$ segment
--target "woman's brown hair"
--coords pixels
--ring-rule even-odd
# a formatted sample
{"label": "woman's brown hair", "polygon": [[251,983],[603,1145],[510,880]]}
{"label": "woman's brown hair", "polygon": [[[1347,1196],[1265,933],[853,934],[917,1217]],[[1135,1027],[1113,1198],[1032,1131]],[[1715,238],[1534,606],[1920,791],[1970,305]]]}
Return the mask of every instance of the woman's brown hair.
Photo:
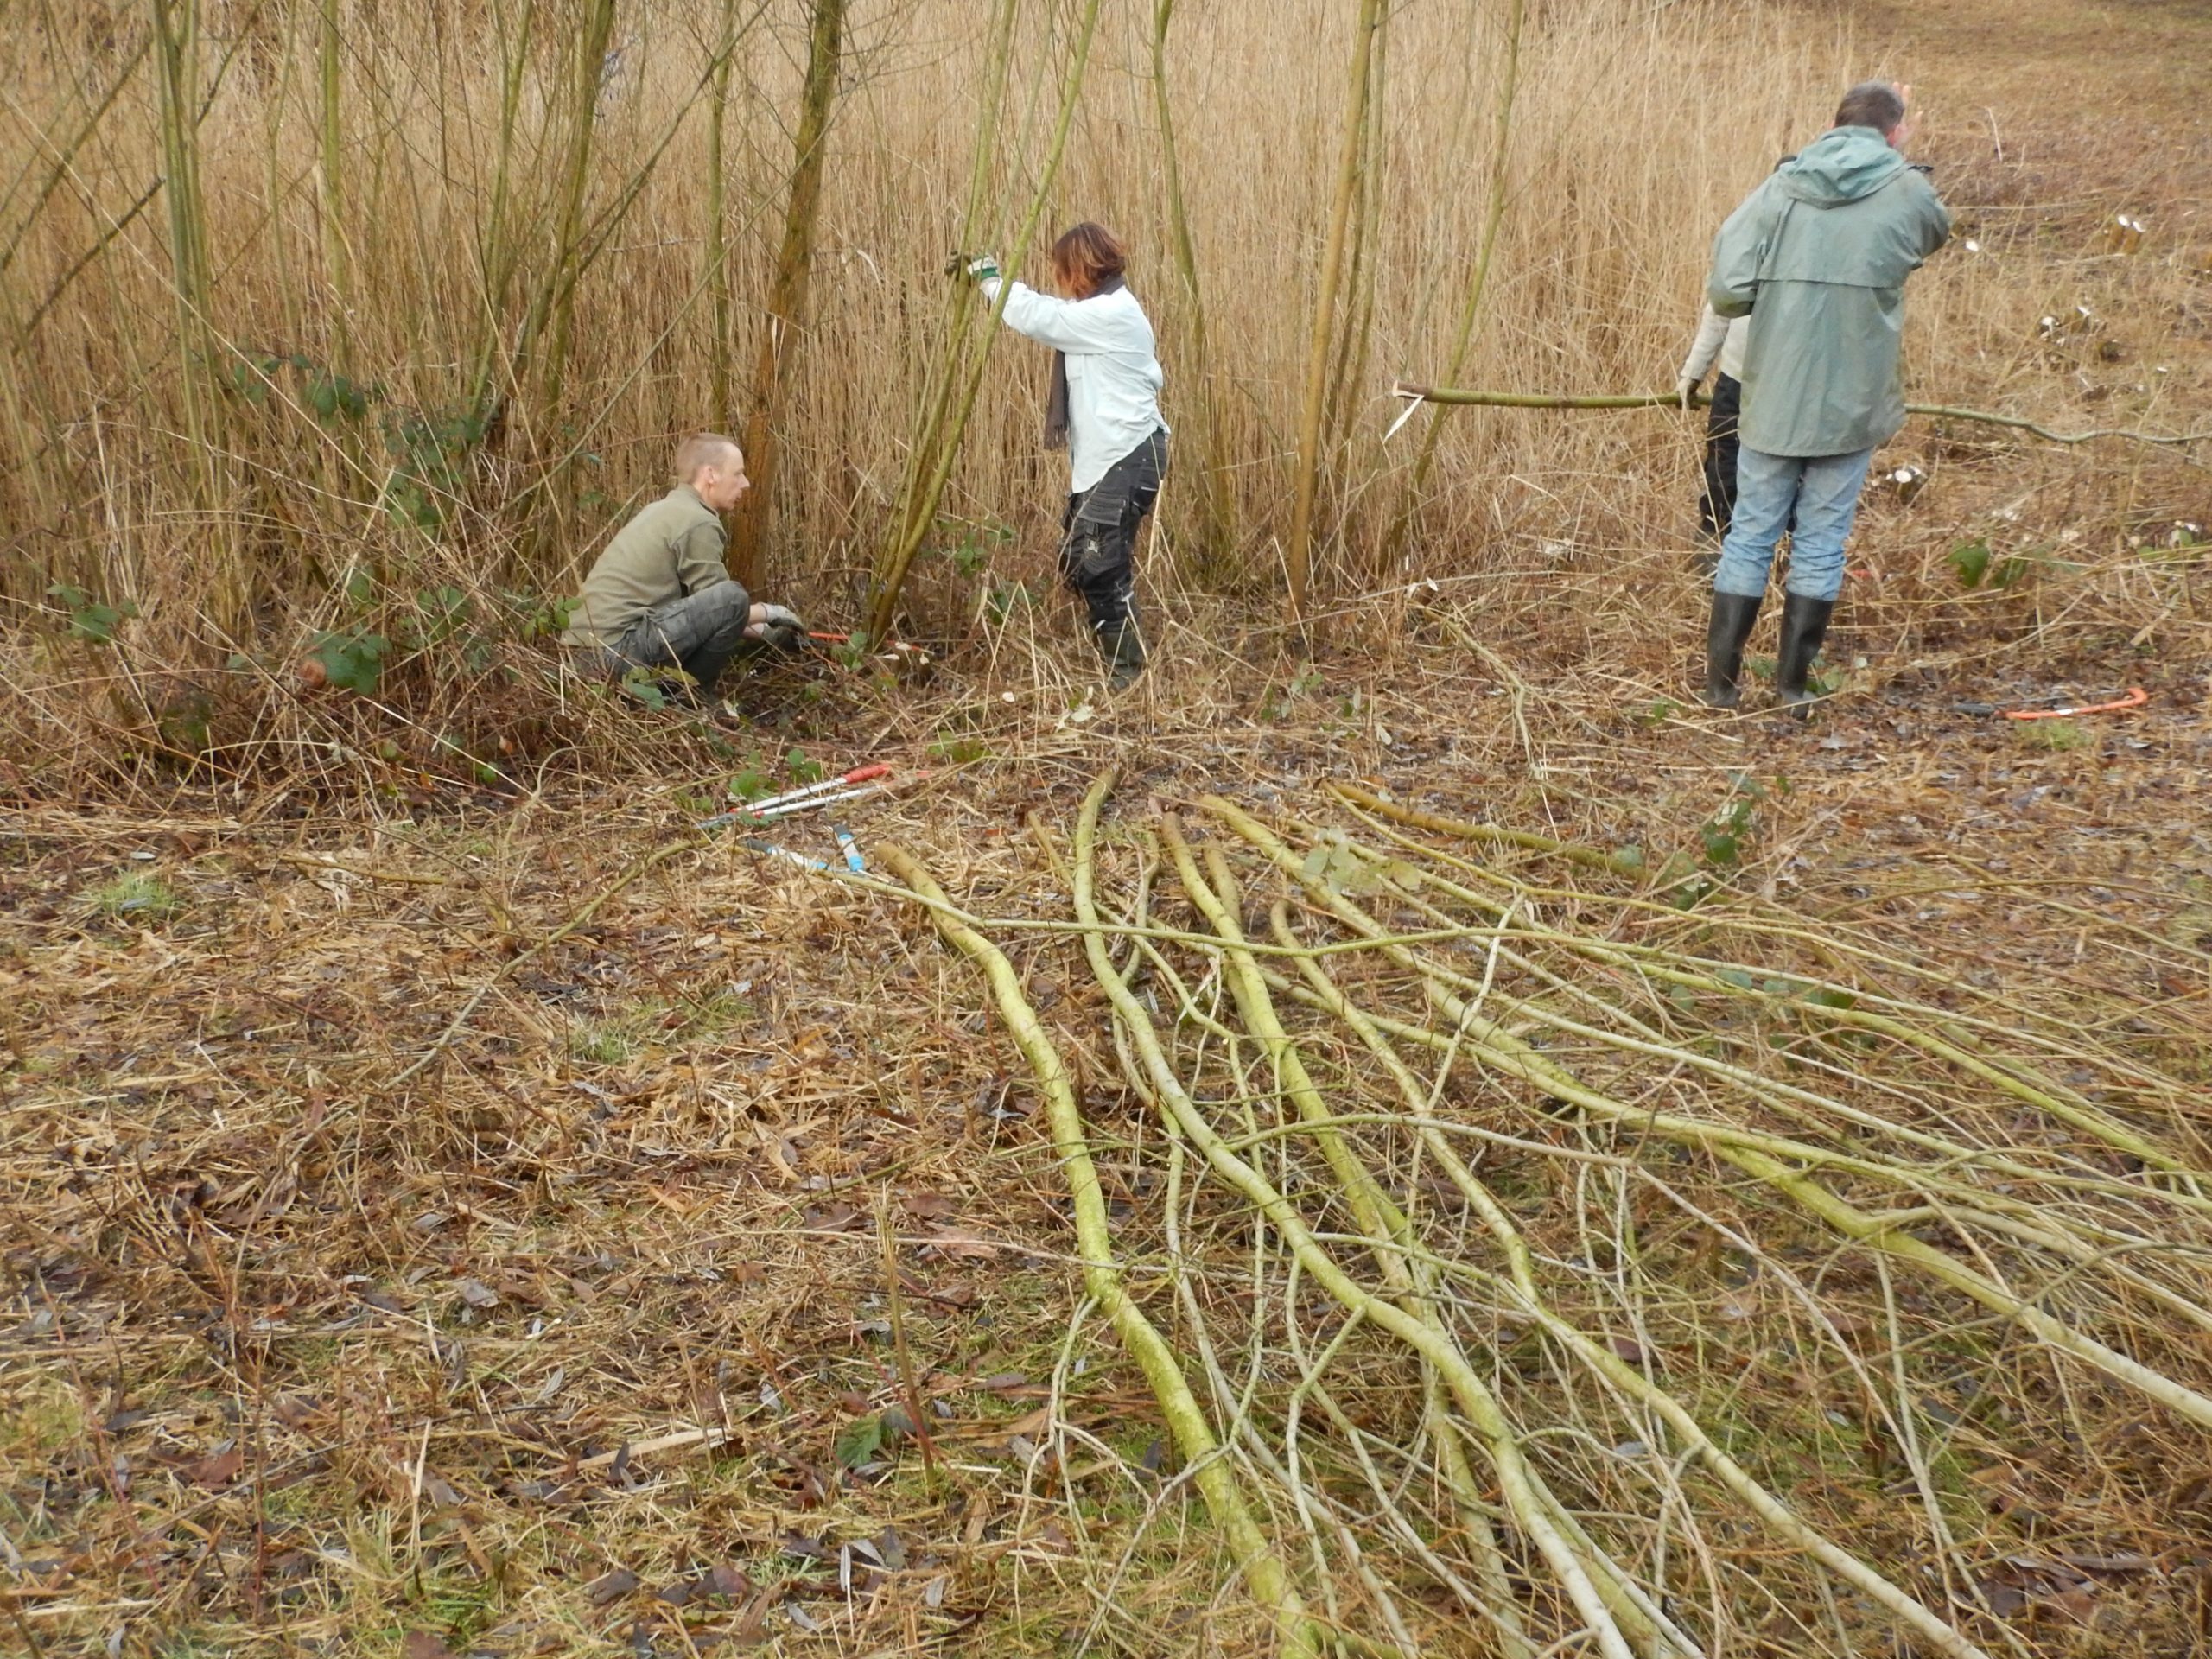
{"label": "woman's brown hair", "polygon": [[1119,239],[1103,226],[1086,220],[1065,231],[1052,245],[1051,258],[1056,277],[1062,288],[1078,299],[1090,296],[1107,281],[1122,275],[1126,266],[1126,251]]}

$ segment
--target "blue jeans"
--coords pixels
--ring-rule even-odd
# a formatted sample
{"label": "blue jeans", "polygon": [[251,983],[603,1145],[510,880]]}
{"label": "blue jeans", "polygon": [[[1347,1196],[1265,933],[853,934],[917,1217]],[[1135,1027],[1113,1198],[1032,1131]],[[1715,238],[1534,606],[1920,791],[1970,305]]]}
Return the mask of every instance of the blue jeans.
{"label": "blue jeans", "polygon": [[1738,450],[1735,512],[1720,553],[1714,583],[1717,593],[1748,597],[1763,596],[1777,543],[1785,529],[1792,535],[1788,591],[1802,597],[1834,601],[1840,593],[1844,574],[1844,550],[1873,453],[1872,449],[1831,456],[1804,458],[1772,455],[1744,444]]}

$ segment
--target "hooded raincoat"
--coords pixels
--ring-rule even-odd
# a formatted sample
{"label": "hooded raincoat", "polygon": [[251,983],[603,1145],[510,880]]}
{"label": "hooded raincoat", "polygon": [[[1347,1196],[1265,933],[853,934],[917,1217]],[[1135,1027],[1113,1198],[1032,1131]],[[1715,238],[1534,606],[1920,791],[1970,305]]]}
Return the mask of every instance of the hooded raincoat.
{"label": "hooded raincoat", "polygon": [[1751,316],[1742,375],[1741,442],[1784,458],[1831,456],[1872,449],[1894,435],[1905,419],[1899,364],[1904,280],[1950,236],[1950,218],[1932,186],[1871,127],[1834,128],[1769,177],[1725,222],[1715,240],[1707,299],[1716,314]]}

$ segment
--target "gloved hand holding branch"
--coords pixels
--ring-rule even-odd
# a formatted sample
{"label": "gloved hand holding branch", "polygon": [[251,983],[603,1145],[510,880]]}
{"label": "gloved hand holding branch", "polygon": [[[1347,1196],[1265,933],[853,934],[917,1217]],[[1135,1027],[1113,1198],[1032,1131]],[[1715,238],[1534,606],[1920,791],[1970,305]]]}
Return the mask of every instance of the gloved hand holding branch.
{"label": "gloved hand holding branch", "polygon": [[[1152,326],[1123,279],[1127,255],[1120,241],[1102,226],[1083,222],[1063,233],[1051,251],[1055,283],[1065,298],[1041,294],[1016,281],[1007,286],[1001,315],[1007,326],[1055,351],[1043,442],[1069,450],[1071,474],[1059,564],[1066,582],[1084,600],[1092,631],[1113,688],[1124,688],[1141,675],[1147,657],[1134,605],[1134,558],[1138,531],[1156,498],[1166,469],[1168,431],[1156,401],[1163,381]],[[963,272],[995,304],[1005,280],[995,255],[968,260]]]}

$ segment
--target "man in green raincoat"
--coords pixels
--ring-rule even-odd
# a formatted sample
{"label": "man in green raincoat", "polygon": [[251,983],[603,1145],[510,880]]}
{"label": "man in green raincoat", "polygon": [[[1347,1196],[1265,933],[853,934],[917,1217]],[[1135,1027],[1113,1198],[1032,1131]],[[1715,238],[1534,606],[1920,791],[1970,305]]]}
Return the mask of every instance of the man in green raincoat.
{"label": "man in green raincoat", "polygon": [[1845,543],[1875,448],[1895,434],[1905,418],[1899,363],[1904,279],[1948,238],[1951,219],[1931,184],[1898,153],[1909,133],[1904,90],[1883,80],[1855,86],[1842,99],[1832,130],[1771,175],[1725,222],[1715,240],[1707,298],[1719,316],[1750,315],[1743,375],[1737,507],[1718,563],[1707,645],[1707,703],[1735,708],[1745,644],[1758,613],[1780,536],[1791,534],[1791,551],[1776,686],[1784,704],[1803,714],[1808,671],[1823,639],[1843,579]]}

